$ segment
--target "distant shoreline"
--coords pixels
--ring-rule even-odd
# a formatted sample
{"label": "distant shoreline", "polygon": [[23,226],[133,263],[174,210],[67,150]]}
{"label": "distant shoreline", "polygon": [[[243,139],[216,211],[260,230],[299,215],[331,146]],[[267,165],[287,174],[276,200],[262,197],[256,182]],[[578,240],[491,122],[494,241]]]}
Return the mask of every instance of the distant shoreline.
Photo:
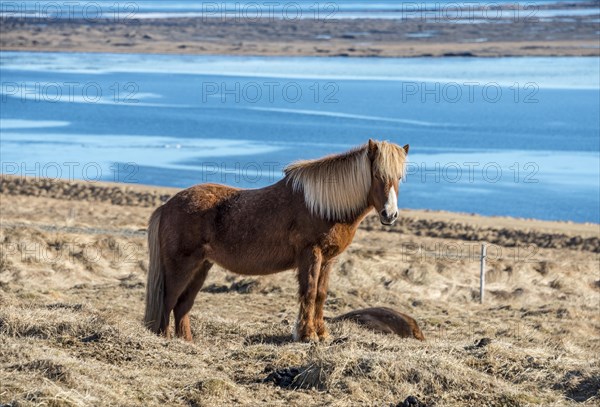
{"label": "distant shoreline", "polygon": [[[389,55],[371,55],[367,54],[361,55],[350,55],[343,53],[328,55],[320,55],[308,52],[300,52],[292,54],[288,54],[277,52],[255,53],[229,53],[216,50],[209,52],[171,52],[167,49],[139,50],[134,51],[118,49],[46,49],[42,50],[36,49],[24,49],[20,47],[10,48],[0,48],[0,52],[58,53],[73,54],[81,53],[98,54],[160,55],[211,56],[254,57],[274,58],[279,57],[308,57],[331,58],[380,58],[384,59],[401,58],[481,58],[489,59],[500,58],[554,57],[572,57],[595,58],[600,57],[600,50],[587,53],[581,53],[576,51],[581,44],[562,43],[558,46],[571,49],[565,50],[550,49],[558,44],[547,45],[535,43],[534,47],[545,48],[539,52],[535,53],[518,52],[508,47],[497,53],[492,53],[477,49],[468,51],[457,50],[453,52],[445,48],[445,53],[436,48],[433,53],[429,52],[418,53],[411,50],[394,50],[398,52],[389,51]],[[503,44],[490,44],[494,46],[503,46]]]}
{"label": "distant shoreline", "polygon": [[[525,18],[474,19],[461,22],[441,19],[359,19],[317,20],[310,19],[276,20],[266,18],[253,20],[235,19],[223,21],[218,18],[188,17],[141,19],[127,21],[70,19],[52,19],[4,17],[0,26],[0,51],[90,52],[201,55],[360,57],[454,57],[571,56],[600,56],[600,46],[597,32],[600,18],[595,1],[576,4],[561,4],[562,9],[593,10],[590,14]],[[510,11],[508,4],[497,9]],[[542,5],[540,14],[546,9]]]}

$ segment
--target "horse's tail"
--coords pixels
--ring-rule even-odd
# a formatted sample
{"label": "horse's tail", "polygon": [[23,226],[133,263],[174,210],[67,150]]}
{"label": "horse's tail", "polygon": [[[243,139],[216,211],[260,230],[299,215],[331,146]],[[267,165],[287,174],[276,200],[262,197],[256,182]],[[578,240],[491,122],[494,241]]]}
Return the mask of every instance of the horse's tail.
{"label": "horse's tail", "polygon": [[164,315],[164,268],[160,253],[160,246],[159,227],[163,205],[154,211],[150,218],[148,230],[149,268],[146,289],[146,300],[144,322],[147,328],[156,333],[159,333]]}

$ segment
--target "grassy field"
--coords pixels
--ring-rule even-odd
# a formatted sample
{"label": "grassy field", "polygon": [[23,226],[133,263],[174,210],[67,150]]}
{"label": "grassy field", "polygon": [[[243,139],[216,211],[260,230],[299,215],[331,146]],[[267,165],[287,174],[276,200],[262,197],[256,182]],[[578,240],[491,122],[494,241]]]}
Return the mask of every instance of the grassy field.
{"label": "grassy field", "polygon": [[[173,192],[109,187],[65,184],[64,188],[14,185],[4,179],[0,187],[1,212],[0,303],[0,403],[15,406],[150,406],[157,405],[214,406],[409,405],[411,395],[423,406],[596,406],[600,401],[600,279],[598,226],[483,217],[446,213],[404,211],[400,225],[387,230],[369,218],[346,253],[340,257],[331,281],[326,316],[372,306],[388,306],[415,317],[424,332],[426,342],[373,333],[349,322],[330,324],[332,337],[329,343],[305,344],[290,341],[297,310],[295,274],[291,271],[262,278],[241,278],[214,267],[192,311],[193,344],[156,337],[141,325],[147,258],[144,228],[155,201],[147,197]],[[479,249],[481,241],[490,242],[485,303],[479,305]]]}

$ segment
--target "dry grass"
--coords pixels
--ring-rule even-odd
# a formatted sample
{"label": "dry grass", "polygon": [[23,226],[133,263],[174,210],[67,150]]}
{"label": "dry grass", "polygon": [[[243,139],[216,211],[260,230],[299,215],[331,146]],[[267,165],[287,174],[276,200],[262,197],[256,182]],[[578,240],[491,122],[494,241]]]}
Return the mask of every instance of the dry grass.
{"label": "dry grass", "polygon": [[[353,245],[340,259],[333,274],[325,313],[330,316],[369,306],[389,306],[414,316],[419,322],[428,341],[423,342],[372,333],[348,322],[331,324],[332,340],[325,344],[302,344],[291,342],[291,332],[297,309],[295,280],[292,272],[258,279],[238,278],[218,269],[211,271],[204,291],[200,293],[192,313],[194,344],[155,337],[142,327],[146,250],[143,236],[133,235],[55,232],[34,225],[0,228],[0,403],[17,406],[144,405],[227,406],[236,404],[258,406],[361,405],[396,406],[412,395],[426,406],[596,406],[600,400],[600,285],[600,272],[597,253],[564,249],[537,249],[534,256],[545,261],[512,261],[519,248],[503,248],[503,259],[490,259],[486,305],[478,305],[478,260],[425,255],[397,248],[415,245],[439,252],[450,245],[478,248],[474,242],[361,229]],[[151,209],[39,198],[2,196],[2,222],[49,222],[42,214],[55,213],[55,225],[122,230],[142,229]]]}

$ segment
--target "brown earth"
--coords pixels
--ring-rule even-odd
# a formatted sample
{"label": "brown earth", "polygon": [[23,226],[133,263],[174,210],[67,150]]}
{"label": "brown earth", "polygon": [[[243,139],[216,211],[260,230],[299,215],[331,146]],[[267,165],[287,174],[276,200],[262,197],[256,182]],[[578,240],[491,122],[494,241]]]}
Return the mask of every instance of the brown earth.
{"label": "brown earth", "polygon": [[0,50],[88,52],[253,55],[274,56],[369,56],[392,57],[441,56],[600,56],[600,43],[598,37],[598,15],[542,18],[543,8],[598,9],[598,1],[561,5],[541,5],[539,10],[522,10],[516,15],[509,4],[497,13],[489,11],[490,17],[482,20],[470,17],[470,11],[465,11],[466,23],[458,23],[442,14],[427,18],[380,19],[336,19],[310,18],[289,20],[268,18],[259,19],[241,18],[185,18],[114,20],[41,19],[8,17],[3,19],[0,28]]}

